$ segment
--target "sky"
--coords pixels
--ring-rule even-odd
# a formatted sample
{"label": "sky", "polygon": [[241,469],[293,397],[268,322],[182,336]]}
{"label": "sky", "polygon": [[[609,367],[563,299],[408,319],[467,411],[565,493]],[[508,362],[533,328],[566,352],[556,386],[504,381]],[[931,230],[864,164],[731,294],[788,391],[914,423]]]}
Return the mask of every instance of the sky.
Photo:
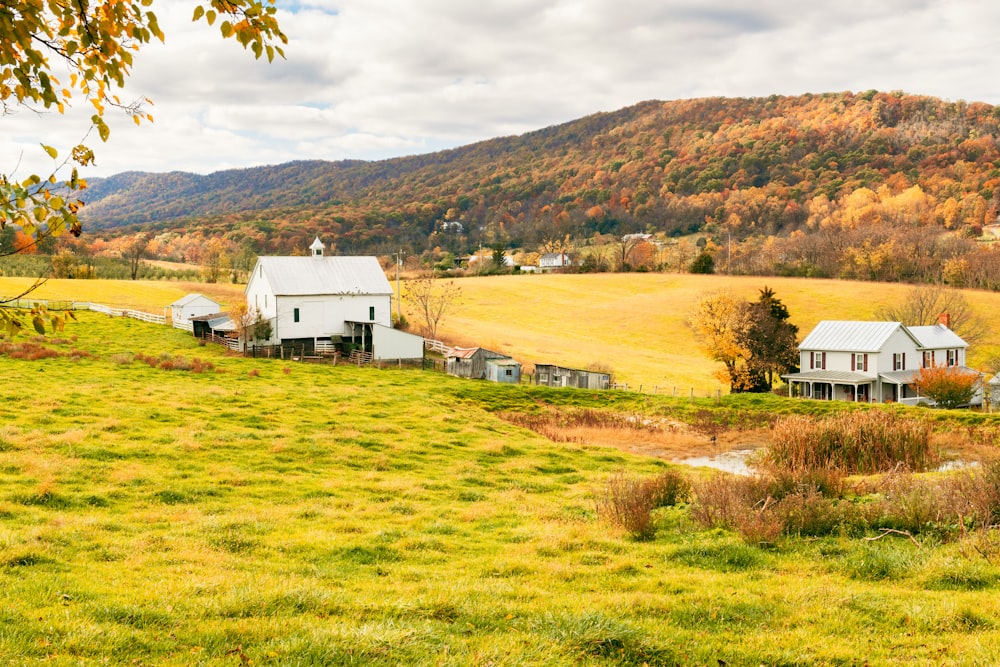
{"label": "sky", "polygon": [[[123,100],[151,98],[154,123],[137,126],[125,117],[109,111],[110,140],[88,139],[98,158],[95,166],[81,170],[84,177],[106,176],[125,171],[205,173],[306,159],[378,159],[432,152],[500,136],[515,135],[652,99],[671,100],[718,96],[739,97],[869,90],[873,89],[1000,104],[1000,1],[976,0],[598,0],[277,0],[279,22],[288,37],[285,60],[257,61],[232,40],[222,40],[216,28],[191,22],[195,1],[155,0],[153,5],[167,41],[147,46],[138,54]],[[17,176],[51,172],[54,165],[39,145],[53,145],[63,156],[86,135],[90,112],[80,100],[66,115],[19,110],[0,119],[0,173]]]}

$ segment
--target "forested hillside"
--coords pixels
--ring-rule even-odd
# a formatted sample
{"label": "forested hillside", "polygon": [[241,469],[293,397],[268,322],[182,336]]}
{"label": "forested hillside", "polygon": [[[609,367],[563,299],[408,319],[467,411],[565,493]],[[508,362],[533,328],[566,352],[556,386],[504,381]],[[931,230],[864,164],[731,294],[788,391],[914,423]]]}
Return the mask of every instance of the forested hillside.
{"label": "forested hillside", "polygon": [[316,233],[335,243],[339,251],[384,253],[402,247],[412,254],[435,248],[463,253],[483,243],[533,249],[552,241],[582,243],[596,234],[655,233],[668,238],[702,230],[728,246],[716,259],[733,272],[921,280],[947,272],[953,282],[988,287],[995,259],[979,239],[995,220],[1000,203],[999,108],[980,103],[950,102],[928,97],[871,91],[861,94],[846,93],[743,99],[718,98],[644,103],[519,136],[500,138],[438,153],[376,162],[301,162],[198,176],[187,174],[125,174],[92,182],[83,216],[90,230],[139,224],[160,233],[162,250],[196,248],[208,237],[263,253],[300,251]]}

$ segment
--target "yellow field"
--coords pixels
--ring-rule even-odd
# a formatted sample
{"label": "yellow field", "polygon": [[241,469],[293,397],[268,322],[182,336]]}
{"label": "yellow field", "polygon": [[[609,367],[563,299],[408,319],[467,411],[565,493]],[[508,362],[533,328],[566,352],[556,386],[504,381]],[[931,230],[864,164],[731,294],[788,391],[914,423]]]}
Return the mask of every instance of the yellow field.
{"label": "yellow field", "polygon": [[[576,275],[530,275],[462,279],[462,307],[441,323],[442,338],[463,345],[479,345],[512,355],[524,364],[551,363],[580,368],[597,362],[614,369],[616,380],[647,390],[654,386],[661,392],[708,394],[724,388],[711,374],[719,366],[705,357],[686,321],[698,299],[711,291],[726,290],[749,300],[757,299],[758,290],[767,285],[787,306],[803,337],[821,319],[871,319],[877,307],[905,298],[909,285],[789,278],[736,277],[671,274],[584,274]],[[1000,343],[1000,293],[969,291],[965,293],[971,305],[981,312],[996,335],[984,345],[970,351],[970,364],[981,363]]]}
{"label": "yellow field", "polygon": [[[692,390],[702,396],[726,389],[711,374],[719,366],[706,357],[685,322],[698,299],[711,291],[726,290],[752,301],[764,285],[772,288],[788,308],[803,337],[821,319],[871,319],[876,308],[905,298],[909,285],[789,278],[735,277],[674,274],[585,274],[577,275],[523,275],[460,279],[462,301],[441,323],[439,337],[452,344],[483,347],[510,354],[530,368],[538,362],[582,368],[597,363],[612,369],[616,380],[647,391],[686,394]],[[242,298],[243,285],[145,281],[102,281],[50,280],[31,296],[42,299],[91,301],[115,307],[130,307],[158,313],[180,297],[197,291],[227,306]],[[976,367],[1000,349],[1000,293],[965,291],[968,300],[983,316],[994,336],[970,351],[969,364]],[[13,296],[32,283],[30,279],[0,278],[0,296]],[[413,325],[417,322],[404,303],[403,311]]]}

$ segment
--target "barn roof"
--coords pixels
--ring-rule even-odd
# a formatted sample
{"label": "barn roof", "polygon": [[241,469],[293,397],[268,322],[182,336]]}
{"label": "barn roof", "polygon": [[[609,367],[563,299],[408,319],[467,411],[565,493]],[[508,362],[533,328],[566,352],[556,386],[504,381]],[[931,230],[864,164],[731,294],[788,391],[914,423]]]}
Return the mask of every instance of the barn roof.
{"label": "barn roof", "polygon": [[353,295],[391,295],[393,290],[376,257],[370,256],[315,256],[311,257],[289,256],[260,256],[254,271],[262,271],[275,295],[280,296]]}

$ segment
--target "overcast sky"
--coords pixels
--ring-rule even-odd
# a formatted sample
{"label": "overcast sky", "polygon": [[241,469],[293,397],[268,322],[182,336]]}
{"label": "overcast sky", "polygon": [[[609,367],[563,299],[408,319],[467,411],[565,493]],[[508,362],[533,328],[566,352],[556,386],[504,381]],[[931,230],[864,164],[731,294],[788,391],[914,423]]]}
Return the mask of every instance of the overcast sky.
{"label": "overcast sky", "polygon": [[[158,0],[153,4],[167,38],[139,53],[124,99],[151,97],[155,124],[138,126],[113,114],[108,118],[113,134],[106,145],[92,137],[98,163],[82,175],[104,176],[128,170],[209,172],[305,159],[376,159],[430,152],[494,137],[521,133],[651,99],[669,100],[711,96],[757,96],[879,89],[1000,105],[1000,1],[980,0],[687,0],[278,0],[279,20],[289,39],[285,61],[259,62],[203,23],[191,24],[194,2]],[[86,133],[88,111],[80,102],[68,116],[22,112],[0,119],[0,172],[24,176],[53,166],[38,145],[43,142],[66,152]]]}

